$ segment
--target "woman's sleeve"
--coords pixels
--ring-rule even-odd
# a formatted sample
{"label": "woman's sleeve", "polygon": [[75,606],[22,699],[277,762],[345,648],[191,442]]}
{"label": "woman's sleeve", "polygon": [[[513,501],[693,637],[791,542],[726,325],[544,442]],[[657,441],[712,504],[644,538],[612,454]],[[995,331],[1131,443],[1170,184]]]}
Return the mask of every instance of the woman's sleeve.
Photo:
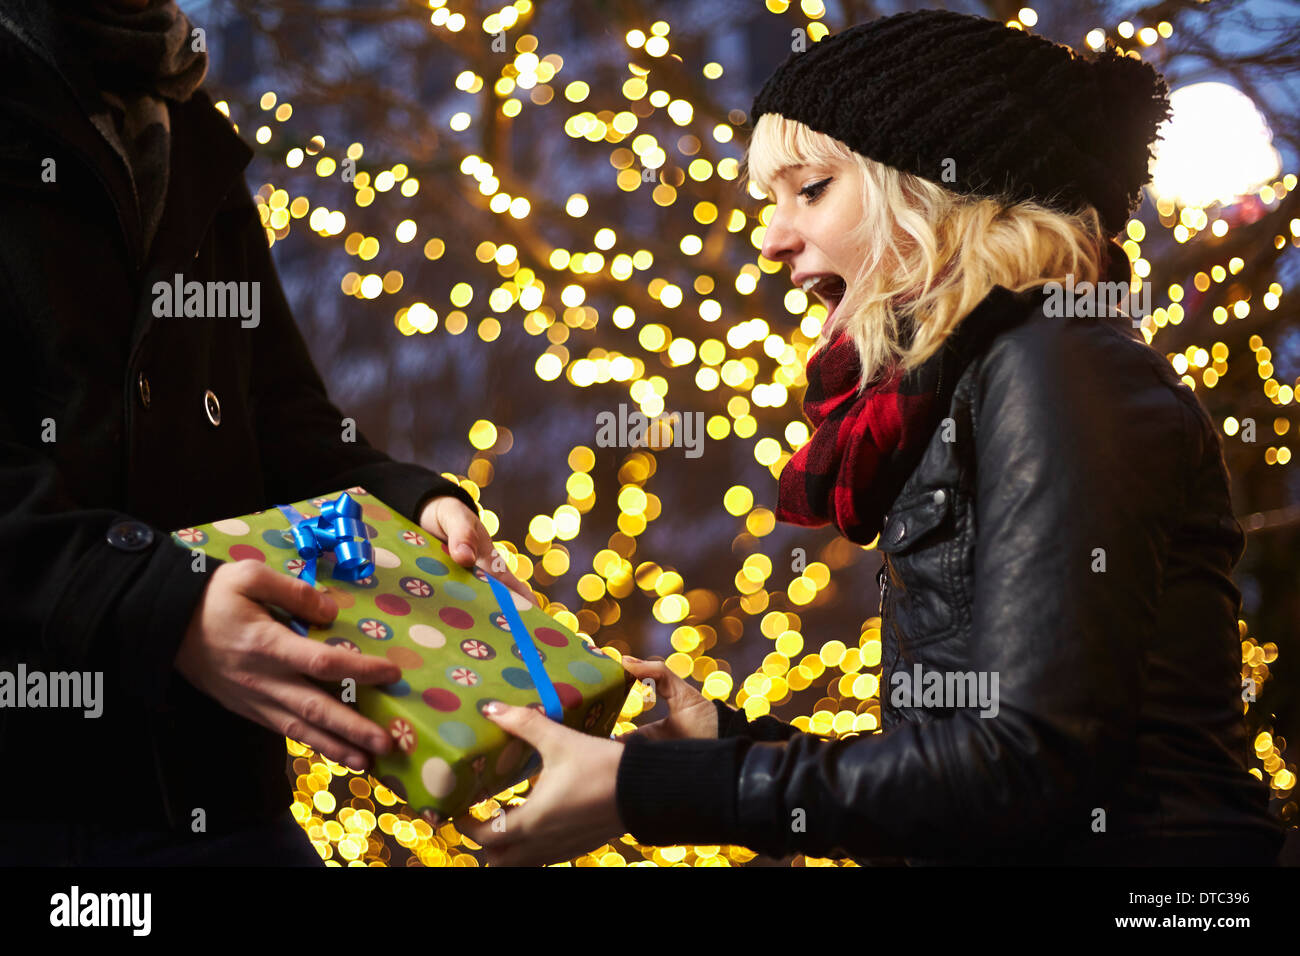
{"label": "woman's sleeve", "polygon": [[753,720],[748,719],[744,711],[733,708],[721,700],[715,699],[714,702],[718,712],[718,738],[742,736],[757,740],[786,740],[800,731],[794,727],[770,715],[761,716]]}
{"label": "woman's sleeve", "polygon": [[1034,321],[994,342],[978,373],[975,401],[976,539],[972,627],[966,667],[998,678],[997,715],[966,708],[927,723],[906,722],[887,733],[832,741],[799,732],[782,744],[735,737],[716,740],[628,741],[618,774],[618,807],[629,832],[646,844],[735,843],[777,857],[799,852],[815,856],[950,856],[953,851],[1015,850],[1067,832],[1086,834],[1118,775],[1133,759],[1136,719],[1144,685],[1143,650],[1154,625],[1162,581],[1169,519],[1183,506],[1189,413],[1134,342],[1076,334],[1073,328]]}

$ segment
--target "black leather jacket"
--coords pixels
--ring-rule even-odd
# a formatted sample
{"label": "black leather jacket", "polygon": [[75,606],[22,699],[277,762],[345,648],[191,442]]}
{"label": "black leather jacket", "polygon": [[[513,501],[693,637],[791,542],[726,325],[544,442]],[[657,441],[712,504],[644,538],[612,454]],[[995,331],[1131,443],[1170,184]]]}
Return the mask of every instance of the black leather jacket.
{"label": "black leather jacket", "polygon": [[[1244,550],[1244,534],[1232,514],[1221,445],[1205,410],[1163,357],[1109,320],[1045,318],[1038,292],[1017,297],[999,289],[983,305],[1016,314],[960,372],[947,414],[887,515],[876,547],[882,554],[882,733],[828,741],[768,717],[753,721],[719,703],[720,741],[681,743],[674,754],[657,757],[642,745],[623,758],[618,804],[635,836],[734,842],[774,855],[885,857],[913,862],[1272,863],[1282,842],[1282,828],[1266,813],[1267,790],[1246,768],[1238,625],[1240,595],[1229,574]],[[928,706],[902,693],[918,667],[928,672],[997,676],[996,708]],[[697,804],[720,798],[722,807],[656,813],[638,786],[657,772],[688,770],[692,759],[699,778],[729,778],[734,803],[700,785],[686,794]]]}

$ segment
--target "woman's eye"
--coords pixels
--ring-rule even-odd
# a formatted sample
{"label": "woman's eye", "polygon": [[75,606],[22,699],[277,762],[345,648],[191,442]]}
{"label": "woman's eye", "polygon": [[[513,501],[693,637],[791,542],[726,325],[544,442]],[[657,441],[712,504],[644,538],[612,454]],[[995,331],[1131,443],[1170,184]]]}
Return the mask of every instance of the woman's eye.
{"label": "woman's eye", "polygon": [[822,193],[831,181],[831,176],[825,179],[807,186],[800,190],[800,195],[804,196],[811,202],[816,200]]}

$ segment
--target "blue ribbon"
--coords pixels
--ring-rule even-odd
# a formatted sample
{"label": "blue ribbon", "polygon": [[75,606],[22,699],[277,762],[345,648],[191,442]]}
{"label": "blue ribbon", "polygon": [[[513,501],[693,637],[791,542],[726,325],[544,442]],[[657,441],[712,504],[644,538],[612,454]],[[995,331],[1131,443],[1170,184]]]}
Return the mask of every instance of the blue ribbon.
{"label": "blue ribbon", "polygon": [[[335,565],[331,576],[337,580],[356,581],[373,575],[373,550],[361,519],[362,508],[346,491],[332,501],[325,501],[321,507],[321,514],[313,520],[307,518],[289,504],[276,506],[289,521],[297,553],[306,560],[297,577],[314,586],[316,582],[316,562],[321,553],[330,552],[335,555]],[[307,636],[309,626],[301,618],[293,618],[289,625],[291,629],[303,636]]]}
{"label": "blue ribbon", "polygon": [[491,575],[487,575],[489,585],[507,622],[538,693],[547,716],[558,722],[563,722],[563,709],[553,684],[544,667],[532,636],[524,625],[513,600],[512,593],[505,585]]}

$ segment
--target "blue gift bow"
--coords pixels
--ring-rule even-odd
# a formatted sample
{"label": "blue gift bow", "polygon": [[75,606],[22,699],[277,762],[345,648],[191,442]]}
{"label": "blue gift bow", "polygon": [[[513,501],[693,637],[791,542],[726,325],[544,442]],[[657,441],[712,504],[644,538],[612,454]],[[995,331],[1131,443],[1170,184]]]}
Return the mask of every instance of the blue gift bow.
{"label": "blue gift bow", "polygon": [[[276,506],[289,521],[298,554],[306,560],[297,577],[315,586],[316,558],[326,550],[336,554],[336,563],[332,576],[337,579],[355,581],[373,574],[373,550],[360,517],[361,507],[346,491],[333,501],[323,502],[319,518],[308,519],[289,504]],[[548,717],[558,722],[563,722],[563,708],[553,683],[542,662],[533,637],[524,624],[514,603],[510,590],[496,578],[486,575],[490,587],[525,663]],[[299,635],[308,636],[308,624],[295,616],[288,625]]]}
{"label": "blue gift bow", "polygon": [[363,509],[346,491],[333,501],[325,500],[321,506],[321,513],[316,519],[308,519],[289,504],[276,506],[289,521],[294,542],[300,556],[306,561],[298,576],[314,586],[316,582],[316,559],[324,552],[332,552],[336,559],[332,577],[339,580],[355,581],[373,575],[373,549],[369,542],[365,527],[360,518]]}

